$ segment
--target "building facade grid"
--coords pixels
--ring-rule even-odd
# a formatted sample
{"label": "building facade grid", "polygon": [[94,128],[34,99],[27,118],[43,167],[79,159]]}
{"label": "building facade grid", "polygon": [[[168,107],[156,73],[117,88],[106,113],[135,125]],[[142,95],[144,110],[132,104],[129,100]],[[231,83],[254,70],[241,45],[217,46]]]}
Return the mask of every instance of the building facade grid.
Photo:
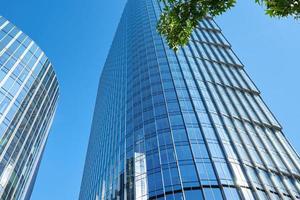
{"label": "building facade grid", "polygon": [[56,108],[59,92],[57,79],[53,67],[44,53],[28,36],[2,16],[0,16],[0,200],[29,199],[31,194],[42,155]]}
{"label": "building facade grid", "polygon": [[179,49],[176,53],[169,48],[164,40],[156,31],[157,22],[164,4],[156,0],[128,0],[101,75],[80,195],[79,200],[133,199],[146,200],[146,199],[173,200],[226,199],[230,200],[239,199],[253,200],[258,199],[300,199],[300,158],[283,135],[281,126],[260,97],[260,92],[244,70],[244,66],[232,50],[230,45],[213,19],[209,17],[200,22],[187,46]]}

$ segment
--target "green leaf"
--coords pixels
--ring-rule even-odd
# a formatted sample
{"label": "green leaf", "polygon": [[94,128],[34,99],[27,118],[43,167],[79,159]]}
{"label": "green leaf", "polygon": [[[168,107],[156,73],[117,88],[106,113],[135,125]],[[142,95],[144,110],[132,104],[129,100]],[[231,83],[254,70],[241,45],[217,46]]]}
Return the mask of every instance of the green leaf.
{"label": "green leaf", "polygon": [[[204,19],[207,15],[208,16],[214,17],[222,14],[227,11],[231,8],[236,4],[236,0],[161,0],[165,6],[158,22],[157,27],[158,32],[165,37],[169,47],[176,51],[179,47],[187,45],[191,36],[192,32],[196,29],[200,21]],[[300,0],[255,0],[255,3],[265,7],[266,14],[272,17],[286,17],[291,16],[296,19],[300,18]]]}

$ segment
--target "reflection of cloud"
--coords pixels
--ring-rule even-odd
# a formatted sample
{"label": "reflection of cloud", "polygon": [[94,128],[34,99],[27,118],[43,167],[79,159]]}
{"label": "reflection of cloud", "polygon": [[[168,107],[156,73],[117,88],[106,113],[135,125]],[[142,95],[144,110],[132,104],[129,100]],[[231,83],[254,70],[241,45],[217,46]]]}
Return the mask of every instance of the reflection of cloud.
{"label": "reflection of cloud", "polygon": [[146,157],[144,153],[137,153],[136,151],[135,156],[135,169],[134,167],[135,173],[134,171],[135,177],[135,196],[137,200],[146,200],[148,199],[147,195],[148,191],[147,182],[147,172],[146,161]]}
{"label": "reflection of cloud", "polygon": [[[106,183],[104,179],[102,185],[102,194],[101,192],[102,196],[101,194],[101,200],[105,200],[105,191],[106,193],[105,187]],[[98,194],[97,197],[99,198]]]}
{"label": "reflection of cloud", "polygon": [[237,186],[241,186],[248,187],[248,185],[243,172],[242,171],[240,166],[236,164],[233,164],[232,166],[235,176],[235,181]]}
{"label": "reflection of cloud", "polygon": [[10,164],[6,166],[3,173],[2,174],[0,181],[0,192],[2,193],[3,190],[6,186],[8,182],[10,177],[13,170],[13,166]]}

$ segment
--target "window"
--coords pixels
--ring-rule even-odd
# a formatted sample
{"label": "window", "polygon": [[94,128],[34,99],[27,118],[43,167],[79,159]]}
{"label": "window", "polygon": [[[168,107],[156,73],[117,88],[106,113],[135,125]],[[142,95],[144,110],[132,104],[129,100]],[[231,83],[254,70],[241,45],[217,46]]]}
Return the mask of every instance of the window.
{"label": "window", "polygon": [[245,198],[245,200],[255,200],[254,196],[253,195],[251,190],[247,188],[241,188]]}
{"label": "window", "polygon": [[256,183],[257,184],[261,184],[259,178],[258,180],[258,176],[255,169],[254,168],[247,165],[246,166],[246,170],[248,175],[252,182]]}
{"label": "window", "polygon": [[172,140],[170,132],[165,132],[163,133],[162,133],[158,135],[159,141],[160,146],[164,146],[172,144]]}
{"label": "window", "polygon": [[148,184],[149,192],[153,192],[161,189],[162,191],[162,181],[161,174],[159,171],[158,173],[150,174],[148,176]]}
{"label": "window", "polygon": [[185,123],[189,123],[196,124],[198,123],[197,119],[194,113],[183,113],[183,115]]}
{"label": "window", "polygon": [[272,200],[281,200],[280,196],[279,195],[272,192],[270,194]]}
{"label": "window", "polygon": [[[215,162],[216,169],[218,173],[219,177],[223,183],[225,179],[226,180],[225,184],[228,182],[226,181],[230,181],[232,180],[231,175],[231,174],[226,163],[224,162]],[[232,184],[231,182],[230,184]]]}
{"label": "window", "polygon": [[169,127],[168,119],[167,118],[163,118],[161,119],[156,120],[157,130],[158,128],[158,130],[170,128]]}
{"label": "window", "polygon": [[169,191],[173,188],[169,187],[173,185],[172,184],[170,172],[169,168],[165,169],[163,169],[164,186],[166,189],[166,191]]}
{"label": "window", "polygon": [[187,200],[201,200],[203,199],[203,195],[201,191],[199,190],[187,190],[189,191],[185,191],[185,196]]}
{"label": "window", "polygon": [[264,184],[270,186],[270,187],[274,187],[269,175],[268,172],[267,172],[263,170],[259,170],[259,173],[262,180]]}
{"label": "window", "polygon": [[192,159],[192,156],[191,151],[189,146],[176,146],[176,151],[178,159],[179,160],[188,160]]}
{"label": "window", "polygon": [[209,157],[206,147],[204,143],[194,144],[192,143],[191,145],[193,154],[196,159],[199,158],[209,158]]}
{"label": "window", "polygon": [[188,141],[186,133],[184,129],[175,129],[177,130],[173,130],[173,136],[175,143],[178,142],[183,142]]}
{"label": "window", "polygon": [[167,114],[166,109],[164,105],[160,106],[156,106],[155,109],[155,116],[167,115],[165,114]]}
{"label": "window", "polygon": [[224,194],[225,192],[226,199],[231,200],[239,200],[240,198],[236,188],[231,188],[225,187],[224,190]]}
{"label": "window", "polygon": [[220,189],[216,188],[204,188],[203,190],[205,198],[205,199],[212,200],[221,200],[223,199]]}
{"label": "window", "polygon": [[[196,182],[198,182],[197,174],[195,169],[194,165],[181,165],[180,167],[181,175],[183,183]],[[191,184],[190,186],[192,186]]]}
{"label": "window", "polygon": [[170,115],[170,122],[172,127],[177,126],[183,126],[184,125],[181,115]]}
{"label": "window", "polygon": [[182,193],[181,192],[179,193],[174,194],[174,200],[183,200],[184,198]]}
{"label": "window", "polygon": [[210,151],[212,155],[212,157],[219,158],[224,158],[222,151],[218,143],[212,142],[208,142],[208,144]]}
{"label": "window", "polygon": [[197,162],[196,164],[198,173],[201,180],[201,183],[205,185],[206,184],[210,184],[212,183],[208,180],[214,180],[212,181],[216,180],[216,179],[212,164],[209,162]]}
{"label": "window", "polygon": [[203,138],[199,128],[189,128],[187,129],[188,135],[190,140],[203,140]]}
{"label": "window", "polygon": [[180,185],[180,180],[179,173],[177,167],[173,167],[175,168],[170,168],[170,174],[172,181],[173,187],[176,185]]}
{"label": "window", "polygon": [[236,164],[232,164],[232,166],[235,176],[237,186],[238,185],[248,187],[248,185],[246,179],[244,175],[244,173],[241,168],[240,165]]}
{"label": "window", "polygon": [[168,112],[180,112],[180,108],[178,103],[176,102],[171,102],[167,104],[168,110]]}
{"label": "window", "polygon": [[203,126],[203,131],[206,137],[206,139],[215,140],[217,140],[214,130],[212,127],[205,126],[204,128]]}
{"label": "window", "polygon": [[162,164],[173,163],[175,162],[175,157],[173,147],[172,149],[170,148],[166,149],[162,149],[160,150],[161,162]]}
{"label": "window", "polygon": [[257,189],[257,193],[258,195],[260,200],[268,200],[269,199],[264,191],[258,190]]}

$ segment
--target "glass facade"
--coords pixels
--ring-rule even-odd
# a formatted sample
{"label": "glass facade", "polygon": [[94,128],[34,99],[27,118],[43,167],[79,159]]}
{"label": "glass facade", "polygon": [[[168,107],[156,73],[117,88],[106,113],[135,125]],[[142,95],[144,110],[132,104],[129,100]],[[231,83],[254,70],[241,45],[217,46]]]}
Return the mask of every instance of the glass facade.
{"label": "glass facade", "polygon": [[30,198],[35,179],[53,118],[56,109],[58,94],[58,84],[56,76],[51,64],[44,53],[28,36],[3,17],[0,16],[0,200],[25,200]]}
{"label": "glass facade", "polygon": [[80,194],[79,200],[194,200],[218,200],[222,199],[233,200],[253,200],[300,199],[300,158],[282,133],[282,128],[261,98],[259,91],[246,73],[243,65],[232,50],[230,45],[213,19],[209,17],[200,22],[188,45],[175,53],[169,49],[164,40],[156,31],[157,21],[163,8],[159,0],[128,0],[101,75]]}

